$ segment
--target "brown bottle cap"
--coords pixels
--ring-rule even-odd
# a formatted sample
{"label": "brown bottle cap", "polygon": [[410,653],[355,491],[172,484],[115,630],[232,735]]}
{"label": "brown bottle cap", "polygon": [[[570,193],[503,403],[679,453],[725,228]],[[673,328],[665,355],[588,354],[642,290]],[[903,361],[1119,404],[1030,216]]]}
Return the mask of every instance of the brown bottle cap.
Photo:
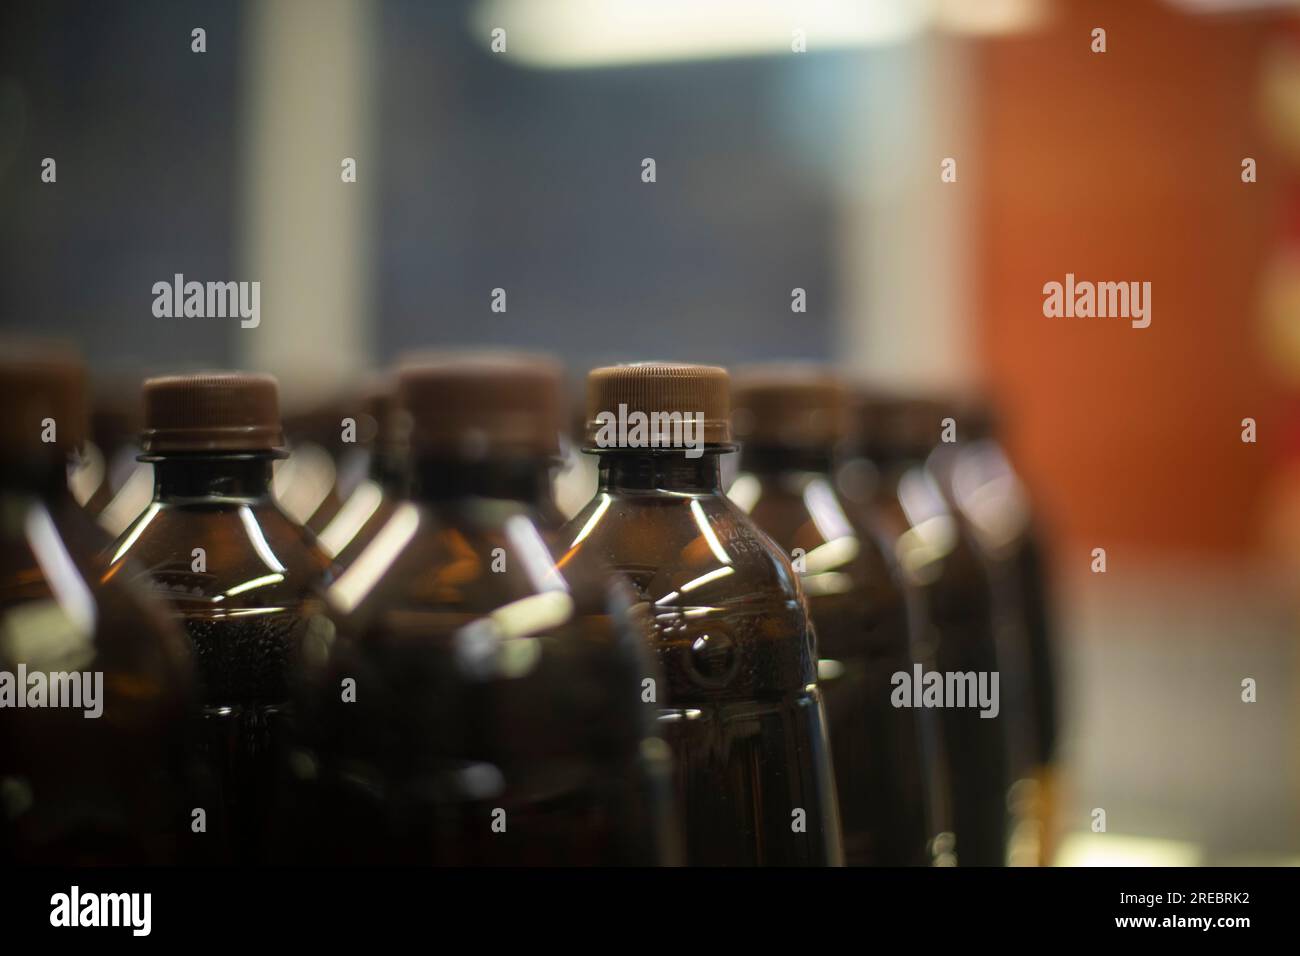
{"label": "brown bottle cap", "polygon": [[73,349],[52,345],[4,343],[0,349],[0,459],[8,461],[59,460],[73,455],[85,439],[87,426],[85,367]]}
{"label": "brown bottle cap", "polygon": [[756,447],[799,448],[831,448],[844,439],[848,430],[847,408],[848,396],[846,387],[828,368],[811,363],[788,363],[776,365],[751,366],[739,370],[735,377],[732,420],[737,440]]}
{"label": "brown bottle cap", "polygon": [[930,396],[900,395],[865,389],[855,396],[855,440],[870,456],[893,457],[926,457],[941,441],[945,417],[957,418],[952,405],[944,400]]}
{"label": "brown bottle cap", "polygon": [[559,453],[559,434],[564,425],[562,410],[562,371],[559,364],[547,356],[518,353],[454,353],[411,356],[398,365],[398,402],[409,421],[409,446],[412,454],[431,454],[471,460],[498,458],[556,457]]}
{"label": "brown bottle cap", "polygon": [[322,397],[318,393],[305,398],[300,391],[291,400],[281,388],[281,418],[286,442],[291,448],[313,443],[333,455],[342,450],[343,420],[348,417],[357,418],[355,388],[349,391],[338,390]]}
{"label": "brown bottle cap", "polygon": [[[683,440],[700,441],[705,445],[726,446],[731,445],[729,375],[723,367],[665,363],[639,363],[598,368],[591,371],[588,377],[585,447],[592,450],[623,447],[642,448],[681,448]],[[701,433],[677,428],[666,416],[703,416]],[[646,420],[645,443],[623,444],[638,419]],[[659,429],[654,428],[655,416],[659,416]]]}
{"label": "brown bottle cap", "polygon": [[226,453],[279,451],[284,442],[279,413],[277,382],[271,375],[239,372],[207,372],[203,373],[157,377],[146,380],[143,387],[145,424],[141,444],[146,455],[213,452]]}

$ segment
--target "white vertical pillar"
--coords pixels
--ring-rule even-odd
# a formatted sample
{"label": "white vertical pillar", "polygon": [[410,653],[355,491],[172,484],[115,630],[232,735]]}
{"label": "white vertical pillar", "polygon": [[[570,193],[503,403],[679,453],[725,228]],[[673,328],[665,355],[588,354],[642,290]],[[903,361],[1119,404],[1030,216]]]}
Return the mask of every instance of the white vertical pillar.
{"label": "white vertical pillar", "polygon": [[[846,370],[892,388],[959,388],[976,384],[972,231],[975,160],[971,49],[962,39],[930,33],[905,46],[872,51],[861,58],[845,114],[849,129],[838,183],[840,312],[837,318],[837,351]],[[957,182],[949,184],[940,181],[941,163],[947,156],[957,160]]]}
{"label": "white vertical pillar", "polygon": [[[246,366],[278,374],[287,389],[302,398],[319,397],[363,368],[370,358],[373,188],[378,171],[374,131],[377,120],[374,81],[377,6],[352,0],[261,0],[246,5],[244,98],[245,144],[242,171],[241,279],[261,281],[261,325],[237,331],[237,355]],[[341,176],[344,158],[356,160],[357,182],[344,183]]]}

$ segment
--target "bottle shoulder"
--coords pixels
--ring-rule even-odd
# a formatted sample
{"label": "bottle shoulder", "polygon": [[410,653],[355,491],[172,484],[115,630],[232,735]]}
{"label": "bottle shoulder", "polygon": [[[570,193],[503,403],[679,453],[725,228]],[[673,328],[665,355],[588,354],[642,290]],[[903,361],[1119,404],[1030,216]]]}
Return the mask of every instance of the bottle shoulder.
{"label": "bottle shoulder", "polygon": [[562,529],[569,544],[565,564],[589,563],[608,566],[626,578],[649,613],[654,629],[653,644],[668,685],[668,701],[675,706],[718,700],[751,700],[802,691],[816,681],[813,631],[801,585],[788,557],[743,511],[721,494],[693,495],[640,494],[620,497],[602,494]]}
{"label": "bottle shoulder", "polygon": [[125,530],[106,552],[110,573],[133,577],[175,604],[194,604],[193,611],[220,600],[221,610],[294,606],[311,598],[329,578],[332,564],[310,533],[292,521],[273,502],[169,504],[155,501]]}
{"label": "bottle shoulder", "polygon": [[841,496],[828,475],[791,474],[778,476],[739,476],[739,503],[791,556],[807,597],[822,653],[836,658],[859,656],[883,650],[894,652],[907,644],[912,627],[901,569],[890,553],[888,539],[878,523]]}
{"label": "bottle shoulder", "polygon": [[418,615],[424,628],[450,632],[480,617],[512,618],[512,625],[552,630],[570,625],[575,619],[599,617],[622,611],[631,602],[603,576],[586,569],[562,567],[556,534],[537,516],[524,509],[501,511],[491,521],[483,514],[443,514],[406,501],[394,507],[383,527],[374,531],[369,544],[358,552],[327,592],[332,610],[356,632],[372,626],[377,617],[391,622]]}
{"label": "bottle shoulder", "polygon": [[155,697],[188,693],[191,658],[182,634],[157,601],[125,577],[113,574],[105,552],[107,537],[81,507],[70,501],[52,507],[29,501],[18,522],[6,523],[0,565],[0,655],[6,669],[20,662],[37,669],[130,672],[151,687]]}
{"label": "bottle shoulder", "polygon": [[778,544],[729,499],[720,494],[685,495],[661,494],[599,495],[561,529],[566,566],[608,566],[628,577],[642,596],[656,601],[672,591],[688,594],[708,584],[719,583],[709,591],[727,601],[762,599],[776,603],[801,600],[800,588],[789,559]]}
{"label": "bottle shoulder", "polygon": [[[769,535],[784,552],[789,554],[810,595],[827,591],[842,592],[846,581],[867,591],[899,590],[902,586],[896,562],[892,559],[888,536],[879,519],[842,497],[829,476],[818,475],[790,476],[788,480],[765,479],[742,475],[741,480],[753,480],[737,503],[762,530]],[[819,584],[817,578],[830,575],[835,577]]]}

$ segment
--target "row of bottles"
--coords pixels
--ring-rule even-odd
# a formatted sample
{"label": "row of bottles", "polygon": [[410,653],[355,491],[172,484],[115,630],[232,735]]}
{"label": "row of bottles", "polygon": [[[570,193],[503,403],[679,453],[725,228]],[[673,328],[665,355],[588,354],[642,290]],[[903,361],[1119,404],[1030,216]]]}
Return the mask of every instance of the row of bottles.
{"label": "row of bottles", "polygon": [[[1055,718],[1049,618],[1032,515],[985,409],[853,392],[822,367],[790,365],[744,370],[735,384],[721,367],[645,363],[593,370],[577,435],[567,435],[562,368],[544,357],[495,354],[414,357],[334,409],[288,455],[274,378],[241,372],[170,376],[144,382],[138,456],[154,490],[129,522],[119,517],[139,472],[119,464],[87,480],[84,371],[74,357],[48,349],[11,352],[1,363],[4,544],[0,567],[0,675],[103,676],[102,717],[50,703],[0,710],[1,856],[25,862],[399,862],[444,864],[967,865],[1038,862],[1044,852]],[[999,708],[901,706],[898,680],[936,671],[998,675]],[[574,445],[595,460],[594,491],[579,505]],[[724,491],[722,457],[740,449],[736,478]],[[116,542],[101,537],[89,512],[116,531]]]}

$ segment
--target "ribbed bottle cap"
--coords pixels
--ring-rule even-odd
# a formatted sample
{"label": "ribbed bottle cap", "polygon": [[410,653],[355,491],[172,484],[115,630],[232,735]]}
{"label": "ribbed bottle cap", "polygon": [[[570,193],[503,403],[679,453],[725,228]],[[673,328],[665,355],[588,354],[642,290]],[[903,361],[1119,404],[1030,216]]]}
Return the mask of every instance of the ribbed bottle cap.
{"label": "ribbed bottle cap", "polygon": [[831,447],[842,441],[848,432],[848,395],[846,387],[828,368],[811,363],[786,363],[744,367],[736,373],[733,391],[733,425],[737,439],[751,446],[802,449]]}
{"label": "ribbed bottle cap", "polygon": [[[665,363],[640,363],[598,368],[588,373],[586,447],[595,451],[613,448],[671,449],[684,447],[686,442],[701,442],[705,445],[724,446],[731,445],[729,375],[723,367]],[[683,426],[689,415],[690,427]]]}
{"label": "ribbed bottle cap", "polygon": [[11,343],[0,343],[0,456],[1,461],[57,460],[71,456],[85,439],[87,426],[86,403],[86,378],[84,365],[72,349],[59,346]]}
{"label": "ribbed bottle cap", "polygon": [[562,409],[562,370],[557,362],[546,356],[515,353],[484,352],[456,354],[448,353],[409,357],[398,365],[398,403],[409,420],[409,446],[412,454],[435,454],[471,460],[559,456],[559,434],[564,425]]}
{"label": "ribbed bottle cap", "polygon": [[284,442],[278,406],[277,381],[270,375],[239,372],[206,372],[201,373],[150,378],[143,385],[145,425],[141,445],[145,455],[212,452],[227,453],[254,453],[280,450]]}

